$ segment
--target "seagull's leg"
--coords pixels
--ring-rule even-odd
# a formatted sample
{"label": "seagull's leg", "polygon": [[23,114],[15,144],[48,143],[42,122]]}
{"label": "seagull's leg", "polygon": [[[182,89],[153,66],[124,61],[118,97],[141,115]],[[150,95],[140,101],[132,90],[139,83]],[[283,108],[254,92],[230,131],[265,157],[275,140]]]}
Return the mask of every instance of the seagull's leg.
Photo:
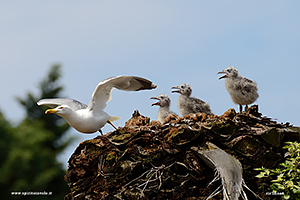
{"label": "seagull's leg", "polygon": [[103,137],[103,135],[102,130],[100,128],[99,131]]}
{"label": "seagull's leg", "polygon": [[108,123],[112,126],[117,130],[117,128],[113,125],[111,121],[108,120],[107,123]]}
{"label": "seagull's leg", "polygon": [[240,113],[242,113],[242,105],[239,105]]}
{"label": "seagull's leg", "polygon": [[248,106],[247,104],[245,107],[245,111],[247,112]]}

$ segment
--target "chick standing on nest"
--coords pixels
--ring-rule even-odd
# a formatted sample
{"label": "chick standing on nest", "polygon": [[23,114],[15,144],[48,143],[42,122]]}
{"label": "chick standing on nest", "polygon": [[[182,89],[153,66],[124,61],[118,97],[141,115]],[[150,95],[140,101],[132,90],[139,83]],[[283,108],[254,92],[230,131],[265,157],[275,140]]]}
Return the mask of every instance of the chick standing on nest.
{"label": "chick standing on nest", "polygon": [[192,90],[190,85],[186,83],[184,83],[178,86],[170,88],[173,89],[177,89],[171,92],[174,93],[179,93],[180,95],[177,102],[178,108],[181,115],[184,116],[187,114],[200,112],[205,113],[209,115],[213,115],[213,113],[211,111],[209,104],[198,98],[194,97],[190,97]]}
{"label": "chick standing on nest", "polygon": [[226,74],[218,79],[226,78],[225,82],[225,86],[233,102],[239,105],[240,110],[240,114],[242,111],[242,106],[245,105],[245,112],[247,109],[249,104],[251,104],[255,102],[259,96],[258,91],[257,84],[253,81],[248,79],[243,76],[239,75],[237,69],[231,66],[216,74]]}
{"label": "chick standing on nest", "polygon": [[167,94],[162,94],[155,97],[151,97],[150,99],[155,99],[159,101],[155,103],[152,103],[152,106],[156,105],[160,106],[157,119],[162,123],[163,123],[164,119],[170,115],[178,115],[170,110],[170,105],[171,101]]}

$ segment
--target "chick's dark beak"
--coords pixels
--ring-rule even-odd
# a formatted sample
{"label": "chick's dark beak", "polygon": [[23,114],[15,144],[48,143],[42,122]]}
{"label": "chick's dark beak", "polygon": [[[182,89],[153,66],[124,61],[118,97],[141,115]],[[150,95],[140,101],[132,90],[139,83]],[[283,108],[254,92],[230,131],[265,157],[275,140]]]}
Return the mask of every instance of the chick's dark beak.
{"label": "chick's dark beak", "polygon": [[176,89],[171,92],[173,93],[181,93],[180,87],[179,89],[177,85],[176,87],[172,87],[171,89]]}
{"label": "chick's dark beak", "polygon": [[151,106],[158,105],[160,105],[160,100],[156,97],[152,97],[149,99],[152,99],[159,100],[159,101],[151,104]]}
{"label": "chick's dark beak", "polygon": [[216,74],[224,74],[225,72],[225,75],[220,77],[219,76],[219,80],[223,78],[227,78],[228,74],[227,72],[221,71]]}

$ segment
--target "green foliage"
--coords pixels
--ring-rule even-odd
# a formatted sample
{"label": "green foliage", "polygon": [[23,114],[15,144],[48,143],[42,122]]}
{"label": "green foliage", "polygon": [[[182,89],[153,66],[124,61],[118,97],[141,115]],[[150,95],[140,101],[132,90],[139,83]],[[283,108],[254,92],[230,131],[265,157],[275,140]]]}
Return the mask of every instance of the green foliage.
{"label": "green foliage", "polygon": [[65,148],[66,144],[62,144],[61,145],[59,141],[64,133],[69,129],[69,125],[61,118],[56,115],[44,115],[46,108],[45,106],[39,107],[36,103],[39,99],[48,98],[59,97],[63,87],[59,85],[58,81],[60,77],[60,65],[53,65],[47,77],[40,83],[39,87],[41,95],[35,96],[31,93],[27,93],[26,98],[22,99],[18,96],[17,101],[25,108],[27,116],[26,119],[28,122],[43,121],[43,128],[49,130],[53,133],[55,138],[45,143],[47,147],[52,149],[52,151],[56,151],[56,153],[59,153]]}
{"label": "green foliage", "polygon": [[271,183],[270,188],[273,193],[282,193],[281,199],[300,200],[300,144],[297,142],[285,142],[288,144],[282,148],[287,150],[285,155],[286,161],[280,164],[279,168],[273,169],[266,169],[265,167],[254,169],[262,172],[255,177],[260,178],[265,178],[270,179],[272,184]]}
{"label": "green foliage", "polygon": [[36,103],[39,99],[53,97],[59,97],[62,89],[58,82],[60,75],[60,66],[55,64],[51,69],[48,75],[40,85],[40,95],[36,96],[29,92],[24,99],[18,98],[17,99],[26,111],[26,117],[20,124],[14,127],[7,121],[0,111],[0,156],[1,160],[0,165],[0,185],[1,199],[19,199],[25,197],[22,195],[11,195],[11,192],[50,192],[53,194],[48,196],[38,195],[40,196],[30,195],[26,196],[26,199],[48,199],[46,200],[62,199],[68,190],[67,184],[64,180],[65,171],[61,163],[57,162],[56,158],[59,153],[66,148],[72,140],[72,138],[64,142],[61,139],[64,134],[68,130],[69,126],[66,122],[55,115],[45,115],[44,113],[46,108],[37,106]]}

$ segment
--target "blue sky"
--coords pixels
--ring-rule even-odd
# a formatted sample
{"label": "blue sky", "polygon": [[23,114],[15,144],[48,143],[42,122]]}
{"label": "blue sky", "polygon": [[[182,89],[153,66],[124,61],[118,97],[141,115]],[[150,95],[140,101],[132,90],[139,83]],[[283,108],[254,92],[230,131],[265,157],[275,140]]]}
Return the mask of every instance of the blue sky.
{"label": "blue sky", "polygon": [[[152,107],[150,97],[165,93],[172,99],[171,109],[178,113],[176,102],[179,94],[171,94],[171,87],[185,82],[191,84],[193,91],[192,96],[198,97],[209,103],[214,113],[220,115],[229,108],[238,109],[238,106],[232,103],[224,85],[224,80],[219,81],[216,73],[230,66],[236,67],[242,75],[257,82],[260,96],[256,103],[264,116],[272,117],[280,122],[288,122],[300,127],[299,85],[300,53],[300,2],[295,0],[287,1],[268,0],[258,1],[217,0],[213,1],[198,1],[159,0],[143,1],[134,0],[120,1],[52,1],[45,2],[28,0],[30,1],[9,1],[0,3],[0,24],[1,28],[0,47],[1,90],[0,109],[11,122],[19,123],[25,113],[15,100],[16,96],[24,97],[28,91],[38,94],[37,85],[46,75],[52,65],[57,63],[62,65],[63,72],[61,82],[65,88],[63,92],[64,96],[77,99],[85,103],[89,102],[92,93],[99,81],[115,75],[137,75],[150,79],[159,86],[154,91],[131,92],[113,91],[112,98],[105,110],[109,114],[122,117],[114,124],[121,127],[131,116],[132,112],[136,109],[153,120],[157,117],[158,107]],[[78,140],[59,158],[64,164],[81,140],[93,138],[97,135],[83,135],[72,129],[68,135],[78,136]],[[102,129],[104,133],[114,130],[108,125]]]}

